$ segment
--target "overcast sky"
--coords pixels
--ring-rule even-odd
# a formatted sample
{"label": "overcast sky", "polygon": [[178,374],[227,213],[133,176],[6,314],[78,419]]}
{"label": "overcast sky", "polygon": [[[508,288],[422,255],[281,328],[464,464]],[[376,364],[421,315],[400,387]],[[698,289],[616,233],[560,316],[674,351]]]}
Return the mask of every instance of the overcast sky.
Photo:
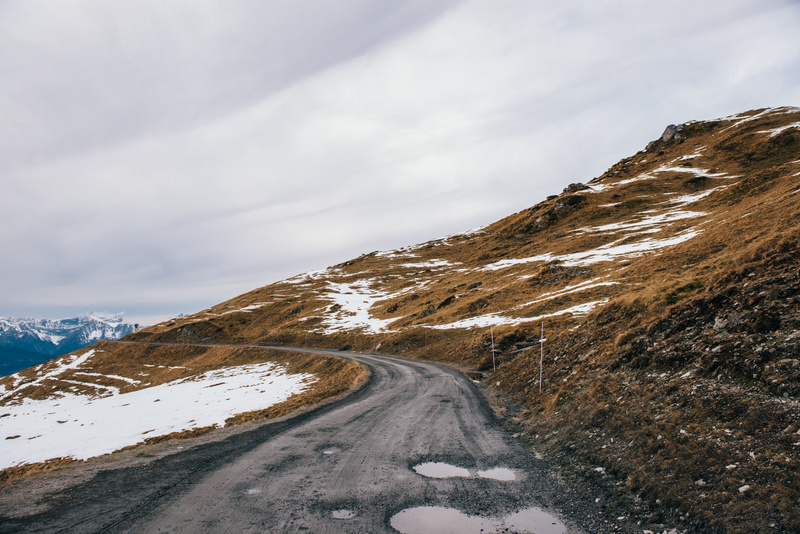
{"label": "overcast sky", "polygon": [[196,311],[261,286],[369,252],[410,245],[487,224],[537,203],[573,182],[588,181],[659,136],[667,124],[720,117],[755,108],[800,104],[800,0],[335,0],[206,1],[202,0],[0,0],[0,316],[59,318],[91,311],[124,312],[128,321],[145,323]]}

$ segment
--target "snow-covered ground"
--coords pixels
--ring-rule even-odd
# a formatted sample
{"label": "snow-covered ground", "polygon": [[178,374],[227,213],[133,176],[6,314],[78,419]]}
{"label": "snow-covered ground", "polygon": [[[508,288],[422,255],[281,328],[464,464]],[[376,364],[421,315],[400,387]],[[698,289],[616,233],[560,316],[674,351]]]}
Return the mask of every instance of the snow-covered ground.
{"label": "snow-covered ground", "polygon": [[[0,469],[62,457],[85,459],[107,453],[141,442],[146,438],[213,425],[223,425],[227,418],[239,413],[266,408],[308,388],[316,380],[312,374],[287,374],[281,366],[273,363],[260,363],[226,368],[132,392],[120,393],[111,388],[103,392],[106,396],[90,397],[66,393],[60,397],[43,400],[26,399],[20,404],[0,407]],[[94,351],[90,350],[70,364],[70,369],[90,357]]]}
{"label": "snow-covered ground", "polygon": [[326,334],[356,329],[362,329],[366,332],[377,333],[389,331],[389,324],[396,319],[383,320],[372,316],[369,310],[374,304],[401,294],[402,292],[394,295],[371,288],[373,280],[369,279],[361,279],[350,283],[340,283],[328,282],[328,290],[325,294],[325,298],[331,300],[338,308],[327,313],[323,320]]}
{"label": "snow-covered ground", "polygon": [[537,322],[547,318],[555,317],[568,314],[573,315],[586,315],[593,309],[598,306],[606,304],[608,299],[597,301],[587,302],[564,309],[553,312],[532,317],[516,317],[495,313],[486,314],[450,323],[438,325],[432,325],[428,327],[439,330],[456,329],[485,328],[504,325],[516,325],[527,322]]}

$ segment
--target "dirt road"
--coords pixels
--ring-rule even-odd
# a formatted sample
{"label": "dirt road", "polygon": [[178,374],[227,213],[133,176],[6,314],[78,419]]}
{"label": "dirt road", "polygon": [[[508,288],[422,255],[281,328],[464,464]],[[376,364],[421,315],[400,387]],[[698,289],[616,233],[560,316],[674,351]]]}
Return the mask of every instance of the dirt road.
{"label": "dirt road", "polygon": [[555,478],[543,462],[524,450],[495,423],[481,396],[464,376],[447,366],[371,355],[351,355],[371,368],[374,374],[365,387],[344,400],[285,421],[261,425],[218,441],[193,446],[141,465],[102,470],[90,479],[55,495],[49,510],[26,516],[0,517],[1,532],[342,532],[534,532],[563,532],[600,531],[590,497],[576,495]]}

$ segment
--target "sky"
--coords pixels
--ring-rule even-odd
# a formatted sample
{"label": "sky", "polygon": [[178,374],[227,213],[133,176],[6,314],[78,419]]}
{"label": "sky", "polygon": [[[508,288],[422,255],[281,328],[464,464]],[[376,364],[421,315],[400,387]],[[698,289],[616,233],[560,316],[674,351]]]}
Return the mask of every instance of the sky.
{"label": "sky", "polygon": [[303,0],[115,0],[0,0],[0,311],[0,317],[64,318],[92,311],[122,312],[127,321],[148,324],[205,308],[248,291],[311,270],[324,268],[369,252],[407,246],[486,225],[557,194],[570,183],[588,181],[659,136],[668,124],[717,118],[756,108],[800,105],[800,0],[607,0]]}

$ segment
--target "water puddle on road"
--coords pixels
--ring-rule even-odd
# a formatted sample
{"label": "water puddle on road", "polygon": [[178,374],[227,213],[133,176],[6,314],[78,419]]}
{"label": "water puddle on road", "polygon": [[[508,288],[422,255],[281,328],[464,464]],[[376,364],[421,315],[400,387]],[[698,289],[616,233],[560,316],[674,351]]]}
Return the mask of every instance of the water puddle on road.
{"label": "water puddle on road", "polygon": [[528,508],[501,518],[487,518],[479,516],[471,516],[452,508],[436,507],[416,507],[401,511],[392,517],[390,523],[393,528],[404,534],[432,534],[447,533],[470,534],[497,534],[510,531],[524,533],[547,534],[566,534],[567,530],[565,525],[555,517],[536,507]]}
{"label": "water puddle on road", "polygon": [[497,467],[492,469],[480,471],[476,471],[479,478],[487,478],[502,481],[512,481],[516,480],[516,473],[512,470],[507,468],[501,467]]}
{"label": "water puddle on road", "polygon": [[413,467],[415,472],[421,475],[432,478],[471,477],[469,470],[441,462],[426,462]]}
{"label": "water puddle on road", "polygon": [[[468,478],[473,476],[472,472],[465,468],[455,466],[441,462],[426,462],[413,467],[414,471],[419,474],[431,478],[444,478],[461,477]],[[497,480],[502,481],[513,481],[517,479],[515,471],[504,467],[497,467],[487,470],[480,470],[476,472],[477,477]]]}
{"label": "water puddle on road", "polygon": [[332,511],[332,515],[333,519],[344,520],[353,519],[357,514],[351,510],[344,509]]}

